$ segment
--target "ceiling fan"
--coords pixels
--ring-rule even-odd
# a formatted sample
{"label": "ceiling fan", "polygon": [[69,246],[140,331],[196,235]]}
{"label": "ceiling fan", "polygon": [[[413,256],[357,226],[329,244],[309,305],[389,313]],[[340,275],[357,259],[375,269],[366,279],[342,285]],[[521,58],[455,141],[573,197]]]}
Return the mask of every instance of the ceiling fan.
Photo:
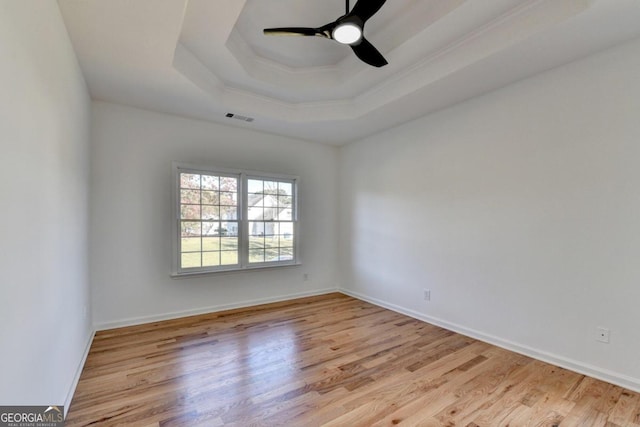
{"label": "ceiling fan", "polygon": [[364,37],[363,32],[366,21],[374,15],[382,7],[386,0],[359,0],[350,12],[349,0],[346,0],[346,13],[335,21],[318,28],[302,27],[294,27],[272,28],[264,29],[264,35],[271,35],[315,36],[333,40],[342,44],[349,45],[357,56],[364,62],[375,67],[381,67],[388,64],[388,63],[379,51],[369,42]]}

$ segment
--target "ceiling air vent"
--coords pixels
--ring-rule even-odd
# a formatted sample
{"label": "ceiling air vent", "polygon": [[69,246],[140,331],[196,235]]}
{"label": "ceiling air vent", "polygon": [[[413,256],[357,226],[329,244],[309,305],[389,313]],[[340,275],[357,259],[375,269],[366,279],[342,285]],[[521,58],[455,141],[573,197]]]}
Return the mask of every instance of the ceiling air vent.
{"label": "ceiling air vent", "polygon": [[251,122],[254,121],[254,118],[240,115],[232,113],[226,113],[226,117],[235,119],[247,122]]}

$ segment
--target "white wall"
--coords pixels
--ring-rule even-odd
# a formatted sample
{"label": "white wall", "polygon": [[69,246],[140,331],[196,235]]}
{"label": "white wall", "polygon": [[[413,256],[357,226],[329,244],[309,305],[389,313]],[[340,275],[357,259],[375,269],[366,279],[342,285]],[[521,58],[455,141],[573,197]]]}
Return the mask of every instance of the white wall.
{"label": "white wall", "polygon": [[87,345],[91,336],[88,275],[88,221],[89,137],[90,103],[86,87],[55,0],[0,1],[0,142],[2,161],[0,172],[0,195],[2,199],[0,213],[0,271],[0,405],[34,405],[67,404]]}
{"label": "white wall", "polygon": [[[337,287],[337,218],[335,206],[336,192],[337,148],[255,132],[248,130],[146,111],[107,103],[95,102],[92,109],[92,175],[91,276],[95,321],[98,328],[171,317],[183,314],[215,310],[302,295],[320,293]],[[238,272],[180,279],[170,279],[171,261],[171,161],[298,175],[300,179],[299,209],[301,217],[300,239],[303,265],[251,272]],[[303,280],[303,273],[308,273],[308,281]]]}
{"label": "white wall", "polygon": [[[640,390],[640,78],[640,41],[636,41],[538,76],[342,148],[340,154],[341,286],[348,292],[479,337]],[[611,344],[595,342],[595,329],[600,325],[611,329]],[[424,302],[422,288],[431,288],[432,302]]]}

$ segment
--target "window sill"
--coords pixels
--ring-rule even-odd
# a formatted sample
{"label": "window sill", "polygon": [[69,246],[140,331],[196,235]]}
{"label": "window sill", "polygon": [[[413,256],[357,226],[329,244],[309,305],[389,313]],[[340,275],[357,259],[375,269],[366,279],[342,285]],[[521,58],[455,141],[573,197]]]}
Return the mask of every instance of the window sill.
{"label": "window sill", "polygon": [[179,273],[173,272],[169,275],[173,279],[183,279],[202,276],[234,274],[248,272],[253,272],[276,269],[295,267],[301,266],[302,262],[295,262],[297,263],[273,265],[266,265],[252,266],[238,269],[234,269],[213,271],[202,271]]}

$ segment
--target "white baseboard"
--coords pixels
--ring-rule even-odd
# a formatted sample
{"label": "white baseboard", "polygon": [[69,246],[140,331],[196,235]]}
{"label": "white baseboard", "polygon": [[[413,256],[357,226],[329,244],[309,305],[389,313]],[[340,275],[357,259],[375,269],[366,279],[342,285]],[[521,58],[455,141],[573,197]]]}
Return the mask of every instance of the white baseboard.
{"label": "white baseboard", "polygon": [[228,304],[224,304],[193,309],[153,315],[130,318],[110,322],[106,322],[95,325],[96,331],[111,329],[173,319],[201,314],[205,314],[234,309],[249,307],[257,305],[285,301],[293,299],[326,294],[335,292],[339,292],[337,288],[326,288],[317,290],[290,294],[264,298],[244,301]]}
{"label": "white baseboard", "polygon": [[517,353],[585,375],[617,385],[636,392],[640,392],[640,379],[631,377],[604,369],[588,364],[507,340],[440,319],[429,316],[419,312],[390,303],[356,292],[339,287],[338,292],[408,316],[461,334]]}
{"label": "white baseboard", "polygon": [[64,403],[64,412],[63,416],[66,418],[68,412],[80,378],[86,361],[95,335],[95,329],[92,329],[89,335],[86,343],[84,352],[80,362],[78,366],[73,380]]}

